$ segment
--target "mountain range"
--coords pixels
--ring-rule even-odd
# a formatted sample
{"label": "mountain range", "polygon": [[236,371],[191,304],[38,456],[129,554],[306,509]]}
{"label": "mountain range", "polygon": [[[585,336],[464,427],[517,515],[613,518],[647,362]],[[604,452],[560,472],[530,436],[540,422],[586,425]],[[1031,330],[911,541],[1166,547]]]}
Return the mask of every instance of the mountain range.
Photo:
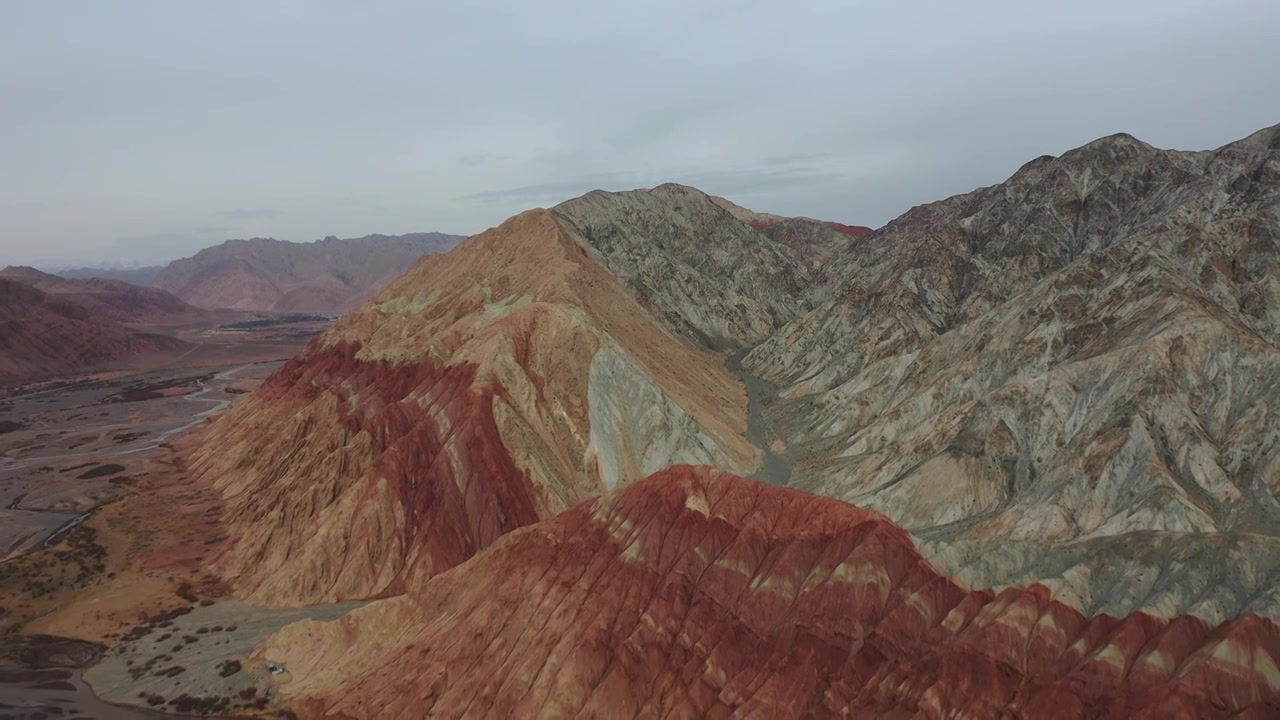
{"label": "mountain range", "polygon": [[[421,261],[375,292],[218,418],[176,443],[174,489],[150,477],[114,511],[144,538],[128,555],[153,600],[168,583],[186,605],[153,604],[169,620],[209,608],[241,618],[289,617],[253,635],[235,635],[235,669],[163,668],[147,687],[175,680],[223,708],[235,697],[309,717],[438,716],[1271,718],[1280,713],[1280,149],[1280,125],[1211,151],[1166,151],[1121,134],[1027,163],[1002,183],[915,208],[878,230],[757,213],[683,185],[587,194],[549,208],[530,209]],[[169,491],[209,528],[196,549],[185,520],[173,548],[150,526]],[[117,678],[115,700],[136,702],[137,688]],[[98,677],[141,677],[121,661]],[[92,590],[77,600],[101,608]]]}
{"label": "mountain range", "polygon": [[184,351],[189,345],[171,335],[143,330],[125,324],[126,317],[145,318],[150,321],[177,317],[187,320],[201,312],[159,291],[149,291],[165,297],[159,307],[103,288],[93,281],[59,281],[63,283],[87,283],[83,292],[47,292],[32,285],[13,279],[14,275],[30,278],[31,273],[40,273],[27,268],[6,268],[0,275],[0,387],[99,368],[136,357]]}
{"label": "mountain range", "polygon": [[[442,713],[593,714],[612,706],[650,714],[802,716],[851,712],[991,716],[1005,712],[1124,717],[1265,717],[1280,711],[1280,423],[1274,422],[1280,400],[1280,125],[1210,152],[1166,151],[1121,134],[1026,164],[1004,183],[912,209],[880,230],[849,232],[818,221],[761,216],[682,185],[584,196],[549,209],[531,210],[424,262],[374,295],[189,446],[191,470],[221,493],[230,541],[216,568],[243,601],[276,607],[383,597],[338,622],[290,625],[258,648],[263,659],[292,661],[289,701],[354,717],[408,703]],[[784,478],[791,488],[762,487],[738,476]]]}
{"label": "mountain range", "polygon": [[212,322],[216,317],[214,313],[188,304],[169,292],[159,289],[139,286],[120,280],[98,277],[68,279],[25,266],[9,266],[0,271],[0,277],[29,285],[45,293],[80,305],[94,314],[112,321],[138,327],[150,327],[168,331]]}
{"label": "mountain range", "polygon": [[164,265],[125,269],[85,267],[58,271],[63,278],[108,278],[163,290],[199,308],[281,313],[331,313],[345,311],[364,301],[378,288],[405,273],[424,255],[448,251],[462,240],[461,236],[433,233],[414,233],[399,236],[371,235],[360,238],[340,239],[332,236],[313,242],[293,242],[264,238],[227,241]]}
{"label": "mountain range", "polygon": [[171,292],[197,307],[279,312],[340,312],[359,304],[381,286],[404,273],[426,254],[447,251],[462,238],[438,233],[419,233],[399,236],[372,235],[356,239],[330,237],[311,243],[295,243],[269,239],[232,240],[200,251],[191,257],[172,261],[155,275],[150,285]]}
{"label": "mountain range", "polygon": [[117,280],[144,287],[150,286],[154,278],[165,266],[159,265],[122,268],[116,267],[93,266],[54,269],[51,273],[60,277],[71,279],[103,278]]}

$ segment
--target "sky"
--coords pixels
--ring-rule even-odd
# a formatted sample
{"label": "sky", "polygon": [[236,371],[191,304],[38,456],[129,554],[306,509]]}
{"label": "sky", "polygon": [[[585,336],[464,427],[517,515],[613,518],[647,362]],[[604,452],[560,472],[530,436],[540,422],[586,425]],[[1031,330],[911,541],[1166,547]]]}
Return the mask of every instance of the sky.
{"label": "sky", "polygon": [[473,234],[531,207],[548,206],[595,189],[620,190],[681,181],[759,211],[878,226],[919,204],[1002,181],[1032,157],[1066,151],[1101,136],[1125,131],[1159,147],[1195,150],[1217,147],[1280,121],[1280,2],[1266,0],[1013,2],[707,0],[483,2],[177,2],[0,0],[0,265],[75,266],[165,262],[227,239],[260,236],[296,241],[426,231]]}

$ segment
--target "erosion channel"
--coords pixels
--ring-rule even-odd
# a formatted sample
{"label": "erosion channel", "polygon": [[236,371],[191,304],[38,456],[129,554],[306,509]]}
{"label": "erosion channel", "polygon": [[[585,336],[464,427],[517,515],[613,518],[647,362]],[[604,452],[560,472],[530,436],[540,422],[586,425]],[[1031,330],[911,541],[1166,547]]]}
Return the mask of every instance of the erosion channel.
{"label": "erosion channel", "polygon": [[748,398],[748,417],[747,440],[762,451],[762,461],[760,467],[749,477],[776,485],[787,485],[790,481],[792,473],[791,463],[786,457],[771,449],[762,415],[764,409],[776,401],[778,393],[777,385],[750,374],[743,367],[743,360],[752,348],[746,348],[729,356],[726,365],[744,384]]}

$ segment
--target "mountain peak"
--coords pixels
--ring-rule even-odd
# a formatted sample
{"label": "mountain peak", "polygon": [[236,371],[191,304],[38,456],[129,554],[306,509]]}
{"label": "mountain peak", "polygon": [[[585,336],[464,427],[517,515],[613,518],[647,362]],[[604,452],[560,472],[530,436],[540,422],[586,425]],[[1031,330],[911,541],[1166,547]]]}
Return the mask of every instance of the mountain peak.
{"label": "mountain peak", "polygon": [[692,187],[669,183],[653,189],[610,193],[594,192],[555,206],[551,211],[564,222],[579,243],[593,250],[605,266],[636,292],[679,333],[709,347],[724,348],[757,341],[796,315],[801,304],[803,271],[781,248],[726,212],[711,197]]}
{"label": "mountain peak", "polygon": [[0,270],[0,277],[3,277],[23,282],[42,281],[56,278],[57,277],[30,266],[24,266],[10,265]]}

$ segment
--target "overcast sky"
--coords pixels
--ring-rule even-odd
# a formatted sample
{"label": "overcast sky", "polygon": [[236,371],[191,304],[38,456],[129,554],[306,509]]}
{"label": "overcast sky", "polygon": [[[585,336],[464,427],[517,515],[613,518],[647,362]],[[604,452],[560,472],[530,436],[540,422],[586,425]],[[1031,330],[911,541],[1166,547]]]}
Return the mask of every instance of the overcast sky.
{"label": "overcast sky", "polygon": [[528,207],[547,206],[595,188],[628,189],[677,180],[758,210],[879,226],[914,205],[1003,180],[1025,161],[1123,130],[1161,147],[1204,150],[1280,122],[1280,2],[1212,0],[1025,2],[833,2],[714,0],[622,2],[158,2],[0,0],[0,264],[94,264],[109,261],[166,261],[232,237],[270,236],[290,240],[428,231],[472,234]]}

